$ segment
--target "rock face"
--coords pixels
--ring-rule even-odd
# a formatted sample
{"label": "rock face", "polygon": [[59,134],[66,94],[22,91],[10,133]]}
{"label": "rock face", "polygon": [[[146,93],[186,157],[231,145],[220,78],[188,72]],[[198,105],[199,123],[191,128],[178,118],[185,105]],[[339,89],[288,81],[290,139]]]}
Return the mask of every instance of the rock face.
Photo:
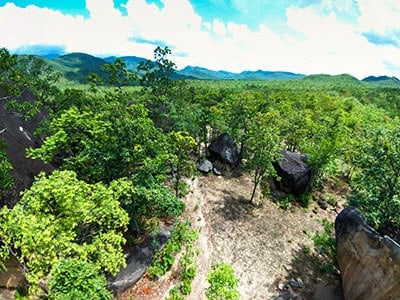
{"label": "rock face", "polygon": [[152,239],[147,240],[133,248],[128,255],[127,260],[127,266],[121,269],[117,275],[108,279],[107,288],[112,291],[117,295],[119,295],[127,289],[131,287],[143,276],[146,271],[146,269],[150,264],[153,256],[156,250],[161,249],[165,245],[169,238],[171,234],[172,227],[166,227],[168,228],[163,228],[157,237],[155,237],[157,240],[155,244]]}
{"label": "rock face", "polygon": [[[4,108],[4,101],[0,105],[0,140],[6,144],[5,151],[9,160],[13,167],[11,173],[14,179],[15,187],[5,192],[0,202],[0,206],[4,205],[13,206],[17,200],[20,191],[31,185],[34,177],[41,171],[48,171],[52,169],[51,165],[46,165],[40,160],[34,160],[26,158],[26,149],[30,147],[37,147],[41,141],[33,135],[40,122],[46,117],[46,113],[42,111],[35,117],[27,121],[19,114]],[[24,91],[19,101],[27,101],[31,102],[35,101],[35,96],[27,91]],[[6,95],[0,91],[0,99]]]}
{"label": "rock face", "polygon": [[209,155],[209,159],[215,166],[215,162],[219,162],[223,164],[224,168],[229,170],[234,168],[240,163],[241,157],[240,153],[234,141],[227,133],[224,133],[219,136],[212,142],[208,148]]}
{"label": "rock face", "polygon": [[6,270],[0,270],[0,288],[13,289],[17,288],[22,282],[24,278],[21,266],[18,263],[13,257],[5,261]]}
{"label": "rock face", "polygon": [[337,259],[341,273],[344,295],[346,300],[360,299],[367,300],[390,299],[400,299],[400,247],[397,243],[387,236],[382,236],[372,228],[366,224],[359,211],[353,207],[347,207],[337,217],[335,223],[335,227],[337,243]]}
{"label": "rock face", "polygon": [[304,193],[308,192],[312,178],[312,167],[308,164],[305,156],[299,153],[292,152],[284,150],[283,153],[283,157],[281,161],[274,163],[274,167],[279,177],[281,178],[279,182],[279,186],[282,191],[295,195],[300,195]]}

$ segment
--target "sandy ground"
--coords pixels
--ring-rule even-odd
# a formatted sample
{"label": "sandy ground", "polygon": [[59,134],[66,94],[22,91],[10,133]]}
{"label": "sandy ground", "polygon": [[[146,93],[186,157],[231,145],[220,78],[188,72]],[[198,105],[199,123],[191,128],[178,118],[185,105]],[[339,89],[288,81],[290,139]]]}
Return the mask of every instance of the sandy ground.
{"label": "sandy ground", "polygon": [[[318,231],[322,231],[320,220],[324,218],[334,221],[337,214],[331,207],[325,210],[321,209],[315,202],[307,209],[294,206],[287,210],[282,209],[275,203],[269,199],[264,199],[260,206],[251,205],[248,200],[250,196],[252,185],[250,177],[243,175],[235,177],[228,177],[208,175],[190,181],[192,192],[185,198],[186,204],[185,218],[191,219],[193,226],[199,229],[200,234],[195,246],[201,250],[198,258],[198,269],[192,285],[192,293],[185,299],[206,299],[204,292],[208,285],[206,277],[213,263],[231,263],[239,280],[240,299],[274,299],[279,295],[278,288],[288,283],[290,279],[300,279],[306,285],[297,292],[304,299],[342,299],[334,293],[339,286],[338,277],[327,275],[315,267],[315,260],[319,258],[313,250],[313,244],[309,236],[305,232],[311,235]],[[145,277],[138,282],[135,287],[126,293],[119,299],[128,299],[130,295],[135,299],[165,299],[171,286],[177,283],[175,279],[177,271],[173,269],[157,282],[153,282]]]}

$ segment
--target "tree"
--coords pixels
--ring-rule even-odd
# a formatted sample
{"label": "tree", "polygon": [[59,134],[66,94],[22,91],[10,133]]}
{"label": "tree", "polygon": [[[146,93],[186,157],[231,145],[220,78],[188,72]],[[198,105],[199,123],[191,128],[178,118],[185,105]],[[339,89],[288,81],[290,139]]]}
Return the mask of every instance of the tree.
{"label": "tree", "polygon": [[167,149],[166,138],[160,130],[155,127],[151,119],[147,116],[148,110],[141,104],[128,103],[122,94],[112,95],[106,94],[104,99],[100,94],[95,101],[99,106],[95,109],[89,109],[85,107],[81,109],[73,106],[66,110],[58,117],[53,119],[48,126],[48,135],[41,147],[27,151],[30,158],[39,158],[47,162],[52,161],[66,169],[74,170],[80,178],[90,182],[101,181],[105,183],[123,177],[129,177],[139,172],[149,172],[145,162],[149,160],[160,163],[158,171],[154,169],[154,162],[152,167],[156,173],[149,173],[155,176],[162,173],[166,167],[161,168],[163,158],[167,159],[166,155]]}
{"label": "tree", "polygon": [[0,262],[11,255],[19,261],[30,284],[30,293],[37,296],[41,294],[40,285],[41,280],[45,278],[53,267],[66,258],[75,258],[92,264],[96,271],[105,274],[110,273],[114,275],[125,262],[122,247],[125,241],[123,235],[129,220],[127,214],[120,206],[120,202],[131,195],[132,187],[130,182],[122,179],[113,182],[108,186],[100,183],[88,184],[77,179],[76,174],[71,171],[55,171],[50,175],[40,174],[30,188],[24,192],[21,200],[11,210],[4,207],[0,212]]}
{"label": "tree", "polygon": [[173,174],[173,184],[176,196],[180,196],[182,191],[182,183],[181,181],[183,176],[191,176],[194,168],[191,156],[197,144],[194,138],[190,136],[187,132],[178,132],[173,132],[169,133],[169,138],[171,145],[173,158],[171,161],[171,166]]}
{"label": "tree", "polygon": [[248,136],[246,140],[246,150],[244,153],[244,157],[247,161],[246,165],[247,169],[253,172],[253,190],[250,198],[250,202],[253,202],[256,190],[261,180],[267,177],[276,175],[273,163],[278,159],[281,148],[279,137],[279,127],[277,123],[279,119],[279,114],[275,111],[269,111],[271,112],[264,113],[258,112],[250,122],[248,130]]}
{"label": "tree", "polygon": [[[3,190],[12,187],[13,183],[13,179],[10,173],[10,172],[13,168],[7,157],[6,153],[4,151],[5,146],[3,142],[0,141],[0,194]],[[0,195],[0,199],[1,197],[1,193]]]}
{"label": "tree", "polygon": [[259,92],[244,90],[246,91],[234,91],[229,95],[219,104],[219,108],[221,109],[225,123],[226,129],[232,136],[236,140],[240,142],[240,151],[242,154],[245,150],[246,141],[248,134],[248,130],[249,124],[256,113],[260,111],[259,106],[262,102],[263,94]]}
{"label": "tree", "polygon": [[[7,107],[11,109],[15,109],[19,112],[23,114],[25,118],[29,118],[35,116],[43,107],[50,113],[54,111],[55,100],[59,94],[59,89],[54,85],[59,79],[60,73],[54,71],[53,67],[49,65],[42,59],[36,56],[30,55],[24,57],[20,57],[10,54],[6,48],[0,48],[0,89],[6,93],[5,99]],[[18,101],[24,91],[28,91],[36,96],[36,101]]]}
{"label": "tree", "polygon": [[383,226],[389,226],[400,227],[400,168],[398,164],[400,157],[400,135],[399,130],[400,124],[397,118],[389,124],[376,128],[370,127],[364,140],[359,146],[361,148],[359,154],[354,158],[353,162],[357,169],[353,176],[352,185],[353,191],[350,203],[360,208],[366,215],[368,220],[377,228]]}
{"label": "tree", "polygon": [[108,63],[101,66],[101,70],[107,72],[106,81],[107,85],[114,86],[118,88],[118,90],[121,90],[122,86],[125,86],[135,81],[136,79],[136,74],[133,73],[128,71],[126,67],[126,64],[124,60],[120,58],[116,58],[114,62],[112,63]]}
{"label": "tree", "polygon": [[176,65],[172,61],[167,58],[172,52],[167,46],[162,49],[159,45],[154,51],[154,61],[148,60],[139,63],[137,70],[141,76],[139,79],[140,84],[147,89],[149,89],[154,96],[159,97],[166,96],[169,90],[174,86],[174,82],[172,78],[175,72]]}

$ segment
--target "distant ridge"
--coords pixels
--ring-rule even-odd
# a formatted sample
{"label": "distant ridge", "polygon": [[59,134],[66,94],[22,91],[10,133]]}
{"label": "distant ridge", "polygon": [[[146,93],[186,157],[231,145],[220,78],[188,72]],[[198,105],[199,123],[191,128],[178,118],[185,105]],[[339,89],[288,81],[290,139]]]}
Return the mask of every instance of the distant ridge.
{"label": "distant ridge", "polygon": [[[180,78],[204,80],[290,80],[297,79],[309,81],[334,82],[340,84],[377,84],[396,87],[400,87],[400,81],[397,77],[381,76],[369,76],[361,80],[359,80],[351,75],[347,74],[334,75],[322,74],[317,74],[307,75],[283,71],[267,71],[263,70],[249,71],[245,71],[237,73],[221,70],[217,71],[197,66],[188,66],[177,71],[173,78]],[[102,58],[83,53],[78,52],[61,55],[57,55],[57,51],[38,54],[49,63],[54,66],[56,70],[62,73],[66,79],[82,83],[87,83],[87,76],[92,72],[96,73],[104,78],[106,74],[101,70],[101,66],[107,63],[113,63],[117,57],[111,56]],[[119,58],[124,60],[128,70],[136,72],[140,62],[147,61],[146,58],[134,56],[123,56]],[[36,53],[26,53],[30,55]]]}
{"label": "distant ridge", "polygon": [[[132,71],[136,71],[137,67],[141,61],[142,62],[143,62],[147,60],[147,59],[141,57],[133,56],[124,56],[120,57],[126,64],[127,69]],[[104,60],[108,63],[113,63],[117,57],[115,56],[105,57]]]}
{"label": "distant ridge", "polygon": [[213,71],[205,68],[192,66],[188,66],[183,69],[178,71],[178,73],[188,76],[194,77],[199,79],[216,80],[269,80],[292,79],[301,78],[305,75],[282,71],[264,71],[260,70],[254,71],[244,71],[240,73],[236,73],[225,71]]}
{"label": "distant ridge", "polygon": [[400,81],[399,79],[395,77],[383,76],[369,76],[363,79],[362,80],[362,81],[374,84],[386,85],[393,86],[400,86]]}

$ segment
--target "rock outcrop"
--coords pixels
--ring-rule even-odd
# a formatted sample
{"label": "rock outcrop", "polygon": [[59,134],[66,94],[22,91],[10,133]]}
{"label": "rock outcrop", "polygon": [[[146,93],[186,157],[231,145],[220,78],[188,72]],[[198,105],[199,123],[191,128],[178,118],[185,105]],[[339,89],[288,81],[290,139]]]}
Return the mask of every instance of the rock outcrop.
{"label": "rock outcrop", "polygon": [[14,299],[14,295],[17,288],[24,285],[24,277],[23,272],[21,267],[15,258],[10,258],[3,262],[5,263],[6,270],[0,269],[0,300]]}
{"label": "rock outcrop", "polygon": [[161,249],[167,242],[171,234],[172,227],[168,227],[161,229],[161,231],[155,239],[157,240],[149,239],[143,242],[132,249],[129,253],[127,259],[127,266],[121,269],[117,275],[108,279],[107,288],[112,291],[117,295],[119,295],[129,288],[133,286],[145,273],[147,268],[151,263],[152,258],[156,250]]}
{"label": "rock outcrop", "polygon": [[400,246],[388,236],[383,236],[366,224],[360,212],[354,207],[346,207],[337,217],[335,223],[335,227],[337,243],[337,257],[339,268],[341,272],[344,295],[347,300],[359,299],[366,300],[393,299],[400,299]]}
{"label": "rock outcrop", "polygon": [[[34,177],[41,171],[49,171],[53,169],[50,165],[46,165],[40,160],[33,160],[26,157],[26,149],[30,147],[37,147],[41,143],[40,139],[34,136],[34,132],[42,120],[48,116],[43,110],[33,118],[26,120],[21,115],[16,112],[6,108],[3,101],[0,105],[0,140],[6,144],[5,151],[10,162],[13,167],[11,174],[14,180],[14,187],[6,191],[1,200],[0,196],[0,207],[5,204],[11,207],[15,204],[19,196],[19,192],[30,186]],[[18,101],[22,102],[26,101],[30,102],[34,102],[36,98],[33,94],[25,90]],[[6,95],[0,91],[0,99]]]}
{"label": "rock outcrop", "polygon": [[280,178],[278,185],[279,189],[286,193],[292,194],[296,196],[303,194],[309,191],[310,186],[312,178],[312,168],[307,162],[306,156],[299,153],[287,151],[286,150],[282,152],[282,159],[279,161],[274,163],[273,165],[277,173]]}

